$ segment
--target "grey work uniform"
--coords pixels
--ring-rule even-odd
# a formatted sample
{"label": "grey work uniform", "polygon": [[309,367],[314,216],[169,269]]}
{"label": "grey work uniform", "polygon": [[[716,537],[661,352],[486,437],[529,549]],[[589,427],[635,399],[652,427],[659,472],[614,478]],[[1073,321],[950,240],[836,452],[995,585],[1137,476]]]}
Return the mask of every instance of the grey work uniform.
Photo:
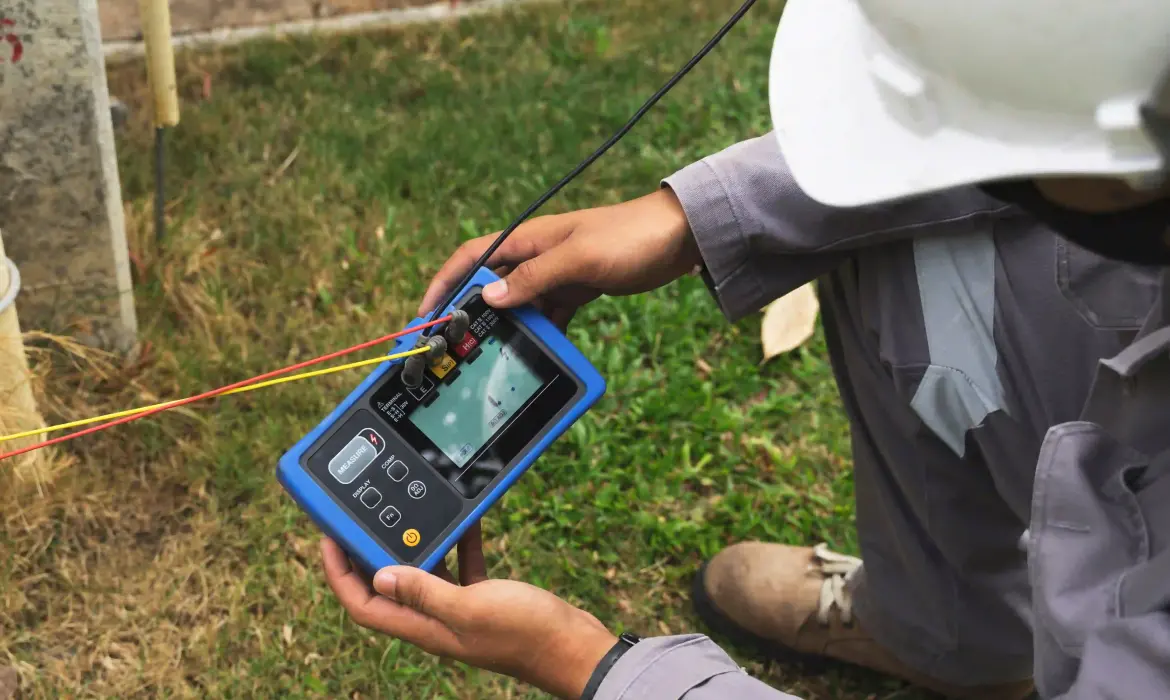
{"label": "grey work uniform", "polygon": [[[1034,676],[1043,698],[1170,698],[1170,505],[1157,510],[1153,503],[1170,503],[1170,465],[1137,476],[1139,467],[1170,448],[1170,311],[1163,313],[1161,271],[1111,262],[1059,238],[1022,209],[970,186],[895,203],[838,210],[813,202],[796,187],[772,135],[749,140],[683,169],[664,182],[678,194],[702,252],[709,283],[726,316],[733,321],[817,277],[828,347],[852,430],[858,532],[864,564],[854,595],[855,611],[878,642],[916,669],[940,680],[963,685],[993,684]],[[715,644],[700,634],[646,639],[621,658],[598,690],[598,700],[759,699],[790,698],[743,673]]]}

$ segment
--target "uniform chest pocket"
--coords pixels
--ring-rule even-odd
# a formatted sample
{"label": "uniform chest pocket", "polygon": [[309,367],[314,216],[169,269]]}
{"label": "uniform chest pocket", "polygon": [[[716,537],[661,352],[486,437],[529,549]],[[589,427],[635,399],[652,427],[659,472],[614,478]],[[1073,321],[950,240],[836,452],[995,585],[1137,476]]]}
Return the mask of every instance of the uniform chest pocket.
{"label": "uniform chest pocket", "polygon": [[1056,246],[1057,283],[1061,292],[1088,324],[1099,329],[1120,330],[1137,330],[1146,318],[1159,292],[1160,271],[1154,268],[1144,267],[1108,260],[1063,239],[1058,239]]}

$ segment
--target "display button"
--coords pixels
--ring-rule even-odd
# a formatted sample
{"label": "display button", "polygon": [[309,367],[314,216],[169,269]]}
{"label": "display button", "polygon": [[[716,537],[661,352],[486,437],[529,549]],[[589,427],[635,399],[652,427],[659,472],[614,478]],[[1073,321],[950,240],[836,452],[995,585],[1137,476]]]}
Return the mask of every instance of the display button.
{"label": "display button", "polygon": [[395,460],[387,469],[387,473],[390,479],[396,482],[401,482],[409,472],[407,466],[400,460]]}
{"label": "display button", "polygon": [[403,541],[407,546],[412,547],[417,546],[421,539],[419,531],[413,528],[405,531],[403,535]]}
{"label": "display button", "polygon": [[394,527],[401,519],[401,514],[394,506],[387,506],[381,513],[379,517],[380,521],[387,527]]}
{"label": "display button", "polygon": [[331,459],[328,465],[329,472],[342,484],[350,484],[374,461],[380,450],[374,447],[363,435],[359,434],[349,441],[344,448]]}
{"label": "display button", "polygon": [[368,508],[372,509],[380,503],[382,499],[382,495],[376,488],[370,487],[363,491],[360,497],[361,502]]}
{"label": "display button", "polygon": [[475,349],[479,345],[477,340],[469,331],[464,334],[463,338],[459,343],[454,346],[453,351],[461,358],[465,357]]}
{"label": "display button", "polygon": [[414,480],[407,486],[407,491],[410,496],[415,499],[421,499],[426,493],[426,487],[424,483],[418,480]]}

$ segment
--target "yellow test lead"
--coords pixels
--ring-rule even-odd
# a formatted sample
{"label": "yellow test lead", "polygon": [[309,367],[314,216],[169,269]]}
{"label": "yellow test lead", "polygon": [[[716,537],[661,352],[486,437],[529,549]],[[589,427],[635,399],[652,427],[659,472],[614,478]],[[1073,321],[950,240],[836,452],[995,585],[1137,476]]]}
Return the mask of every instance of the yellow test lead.
{"label": "yellow test lead", "polygon": [[[280,384],[316,377],[338,372],[382,363],[428,352],[428,348],[424,347],[341,365],[268,380],[222,392],[219,396],[243,393]],[[116,419],[160,409],[179,404],[190,403],[187,398],[174,400],[65,423],[4,436],[0,436],[0,443],[21,438],[30,437]]]}

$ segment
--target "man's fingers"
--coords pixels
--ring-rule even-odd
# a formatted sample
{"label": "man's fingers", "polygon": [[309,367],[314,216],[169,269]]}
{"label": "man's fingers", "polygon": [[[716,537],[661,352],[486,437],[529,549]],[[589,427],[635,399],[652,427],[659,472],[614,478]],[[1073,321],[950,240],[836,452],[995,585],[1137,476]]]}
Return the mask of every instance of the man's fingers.
{"label": "man's fingers", "polygon": [[590,250],[582,250],[580,245],[574,245],[574,241],[570,241],[521,262],[504,278],[485,287],[483,291],[484,300],[494,307],[509,308],[532,302],[551,290],[568,285],[594,282],[599,275],[597,254]]}
{"label": "man's fingers", "polygon": [[457,550],[460,584],[466,586],[471,585],[487,579],[486,568],[482,548],[482,537],[480,523],[476,522],[459,541]]}
{"label": "man's fingers", "polygon": [[356,623],[365,628],[379,631],[412,644],[434,654],[448,654],[458,643],[452,632],[440,621],[433,619],[410,607],[399,604],[376,593],[352,567],[343,551],[332,540],[324,539],[322,543],[323,564],[327,582],[343,607]]}
{"label": "man's fingers", "polygon": [[327,578],[334,576],[341,576],[349,573],[353,569],[344,550],[331,539],[326,537],[321,539],[322,561]]}
{"label": "man's fingers", "polygon": [[[513,266],[538,255],[564,240],[571,233],[573,224],[568,215],[538,217],[526,222],[516,229],[492,256],[487,263],[487,267]],[[424,296],[419,309],[419,315],[429,313],[445,294],[464,277],[478,259],[502,232],[498,232],[465,242],[456,251],[443,265],[433,279]]]}
{"label": "man's fingers", "polygon": [[455,578],[451,573],[445,562],[439,562],[432,573],[445,581],[454,584],[455,582]]}
{"label": "man's fingers", "polygon": [[419,316],[430,313],[444,295],[449,292],[452,287],[458,283],[484,251],[491,245],[499,234],[497,233],[468,241],[461,245],[444,263],[435,275],[427,289],[420,304],[418,312]]}
{"label": "man's fingers", "polygon": [[380,599],[384,604],[390,602],[379,598],[375,592],[351,565],[344,551],[330,539],[322,539],[322,559],[327,583],[333,591],[342,605],[358,624],[367,627],[382,629],[377,620]]}
{"label": "man's fingers", "polygon": [[438,577],[416,568],[407,566],[386,567],[378,572],[374,579],[374,586],[377,592],[395,602],[425,616],[445,623],[458,615],[461,610],[460,601],[461,588]]}
{"label": "man's fingers", "polygon": [[563,332],[567,332],[567,327],[579,308],[578,307],[559,307],[548,314],[548,318],[557,328]]}

